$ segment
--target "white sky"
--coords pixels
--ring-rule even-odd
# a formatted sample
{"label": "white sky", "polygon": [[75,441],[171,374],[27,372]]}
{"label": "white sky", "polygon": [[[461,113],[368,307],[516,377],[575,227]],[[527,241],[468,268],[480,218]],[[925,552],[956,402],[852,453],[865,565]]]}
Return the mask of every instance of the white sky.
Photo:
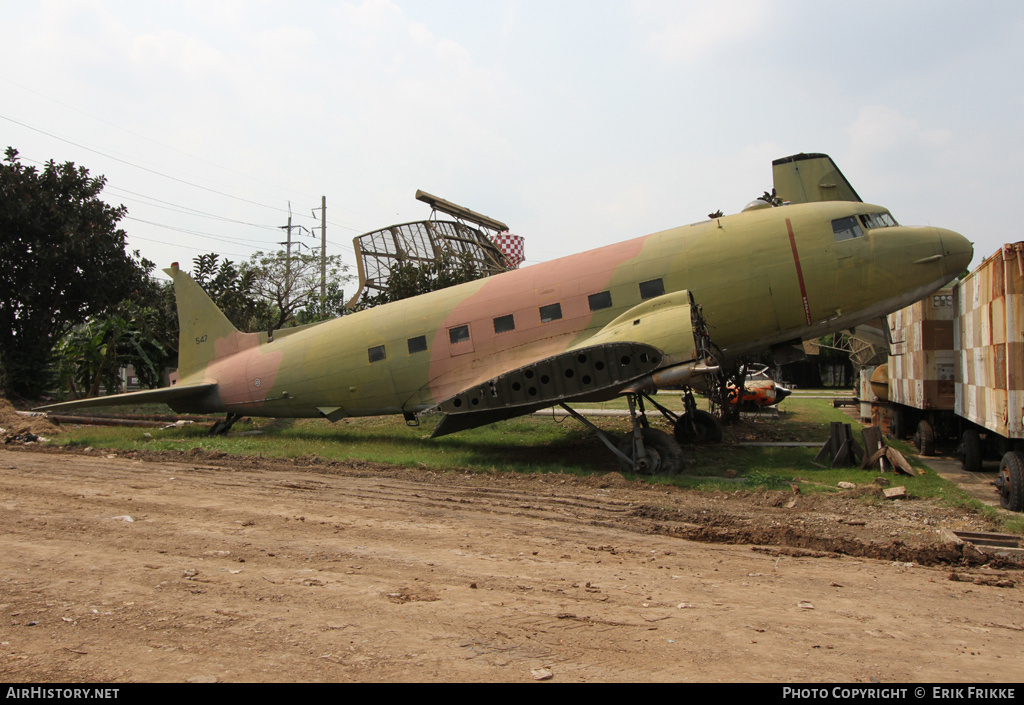
{"label": "white sky", "polygon": [[733,212],[771,187],[771,159],[801,152],[828,152],[865,200],[888,207],[902,224],[950,227],[975,241],[975,264],[1004,243],[1024,239],[1016,216],[1024,189],[1024,3],[917,0],[845,3],[800,1],[566,0],[358,0],[347,2],[51,0],[37,3],[2,0],[4,39],[0,47],[0,148],[15,146],[25,163],[70,160],[108,178],[106,199],[130,209],[123,226],[133,247],[162,268],[212,250],[236,261],[281,242],[290,200],[298,225],[318,226],[321,195],[327,196],[329,250],[353,265],[351,238],[365,231],[429,216],[429,208],[413,199],[418,188],[506,222],[525,239],[528,264],[703,219],[715,209]]}

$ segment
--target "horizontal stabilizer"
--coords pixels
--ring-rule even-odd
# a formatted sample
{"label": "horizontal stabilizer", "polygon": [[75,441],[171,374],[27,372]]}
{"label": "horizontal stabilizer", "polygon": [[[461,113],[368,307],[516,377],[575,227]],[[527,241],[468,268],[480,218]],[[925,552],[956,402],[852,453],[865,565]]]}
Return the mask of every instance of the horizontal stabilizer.
{"label": "horizontal stabilizer", "polygon": [[177,386],[105,396],[82,399],[37,407],[35,411],[58,411],[109,406],[155,403],[168,403],[199,399],[209,393],[217,387],[216,382],[206,384]]}

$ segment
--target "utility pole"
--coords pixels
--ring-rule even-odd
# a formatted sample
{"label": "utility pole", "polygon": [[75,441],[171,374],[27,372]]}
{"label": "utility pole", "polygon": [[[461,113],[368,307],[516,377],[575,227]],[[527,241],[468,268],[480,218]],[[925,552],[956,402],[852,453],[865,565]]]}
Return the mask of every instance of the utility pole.
{"label": "utility pole", "polygon": [[326,300],[326,195],[322,196],[321,213],[321,300]]}
{"label": "utility pole", "polygon": [[[320,291],[321,301],[326,300],[326,203],[326,196],[322,196],[321,203],[321,249],[320,247],[321,280]],[[314,217],[317,209],[313,207],[312,212]]]}
{"label": "utility pole", "polygon": [[286,244],[286,258],[285,265],[286,265],[284,294],[283,299],[284,306],[287,307],[290,294],[291,284],[291,278],[290,267],[291,261],[292,225],[292,218],[291,205],[289,200],[288,205],[289,214],[287,226],[278,226],[287,230],[287,238],[286,243],[278,243],[281,244]]}
{"label": "utility pole", "polygon": [[288,230],[288,239],[287,248],[285,252],[285,305],[288,306],[288,296],[291,292],[292,284],[292,202],[288,201],[288,223],[286,226]]}

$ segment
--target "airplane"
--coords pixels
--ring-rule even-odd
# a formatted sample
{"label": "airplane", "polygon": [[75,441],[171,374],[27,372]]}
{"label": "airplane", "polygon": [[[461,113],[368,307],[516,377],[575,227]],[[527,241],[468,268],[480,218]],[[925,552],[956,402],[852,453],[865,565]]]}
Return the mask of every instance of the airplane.
{"label": "airplane", "polygon": [[777,383],[767,374],[768,367],[762,364],[746,365],[742,371],[743,385],[741,394],[736,384],[729,384],[730,395],[727,403],[737,404],[746,409],[775,406],[791,394],[792,390]]}
{"label": "airplane", "polygon": [[739,404],[743,409],[775,406],[792,393],[790,389],[782,386],[771,379],[756,379],[744,382],[742,394],[733,384],[734,395],[728,400],[732,404]]}
{"label": "airplane", "polygon": [[[863,203],[826,154],[800,154],[773,161],[778,198],[758,201],[740,213],[716,217],[376,307],[307,326],[260,333],[239,333],[194,280],[175,264],[165,271],[173,278],[180,325],[179,364],[176,383],[167,388],[41,406],[44,411],[162,401],[179,413],[227,413],[212,429],[223,433],[241,416],[341,418],[402,413],[411,425],[423,414],[441,412],[434,438],[559,405],[593,430],[625,468],[644,475],[680,472],[684,456],[677,439],[707,434],[707,421],[690,402],[679,416],[650,399],[659,388],[677,388],[713,378],[728,363],[771,347],[777,363],[787,360],[802,341],[852,327],[904,307],[951,281],[973,259],[972,243],[951,229],[900,226],[885,207]],[[633,431],[623,439],[611,438],[568,405],[626,397]],[[643,400],[649,400],[674,423],[674,435],[649,427]]]}

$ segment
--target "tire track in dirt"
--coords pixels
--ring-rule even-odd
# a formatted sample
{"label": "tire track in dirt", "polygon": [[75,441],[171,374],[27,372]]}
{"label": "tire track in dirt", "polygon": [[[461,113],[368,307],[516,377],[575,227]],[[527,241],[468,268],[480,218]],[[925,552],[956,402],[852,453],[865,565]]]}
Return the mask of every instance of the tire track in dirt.
{"label": "tire track in dirt", "polygon": [[[832,527],[843,507],[827,503],[785,515],[771,497],[710,496],[636,485],[612,478],[507,477],[267,464],[260,466],[203,458],[154,463],[83,455],[0,451],[0,526],[6,550],[0,554],[0,662],[13,680],[531,680],[532,668],[552,668],[558,680],[645,680],[910,679],[948,680],[956,668],[973,680],[997,680],[1024,660],[1014,647],[1020,600],[1012,590],[946,580],[946,572],[885,562],[756,552],[738,545],[695,543],[670,534],[673,526],[753,531],[762,523],[806,521],[801,533],[813,533],[815,511]],[[871,532],[884,543],[891,527],[869,512],[867,526],[841,529]],[[907,614],[906,597],[912,593],[915,610]]]}
{"label": "tire track in dirt", "polygon": [[[998,567],[1016,567],[1017,561],[985,555],[969,544],[940,543],[930,540],[913,546],[901,540],[880,541],[859,539],[853,526],[844,532],[838,521],[825,536],[816,525],[807,530],[787,523],[786,512],[765,511],[778,517],[780,521],[754,524],[754,519],[724,512],[683,511],[580,493],[571,498],[531,491],[527,498],[521,490],[450,483],[444,486],[392,478],[346,477],[341,481],[336,473],[319,466],[305,469],[327,479],[317,480],[306,478],[279,480],[274,476],[281,472],[295,472],[295,468],[278,468],[264,474],[269,481],[255,486],[271,500],[282,491],[306,492],[320,499],[330,498],[338,502],[360,502],[378,508],[404,503],[428,516],[435,512],[477,512],[500,516],[610,526],[646,534],[660,534],[699,542],[780,546],[830,552],[844,555],[935,565],[981,565],[989,563]],[[223,479],[224,466],[178,463],[179,473],[195,479],[200,477],[211,492],[235,488],[252,489],[251,477]],[[244,471],[227,466],[234,474]],[[218,511],[224,511],[222,503],[217,503]],[[121,474],[127,480],[131,473]],[[94,459],[101,468],[101,459]]]}

